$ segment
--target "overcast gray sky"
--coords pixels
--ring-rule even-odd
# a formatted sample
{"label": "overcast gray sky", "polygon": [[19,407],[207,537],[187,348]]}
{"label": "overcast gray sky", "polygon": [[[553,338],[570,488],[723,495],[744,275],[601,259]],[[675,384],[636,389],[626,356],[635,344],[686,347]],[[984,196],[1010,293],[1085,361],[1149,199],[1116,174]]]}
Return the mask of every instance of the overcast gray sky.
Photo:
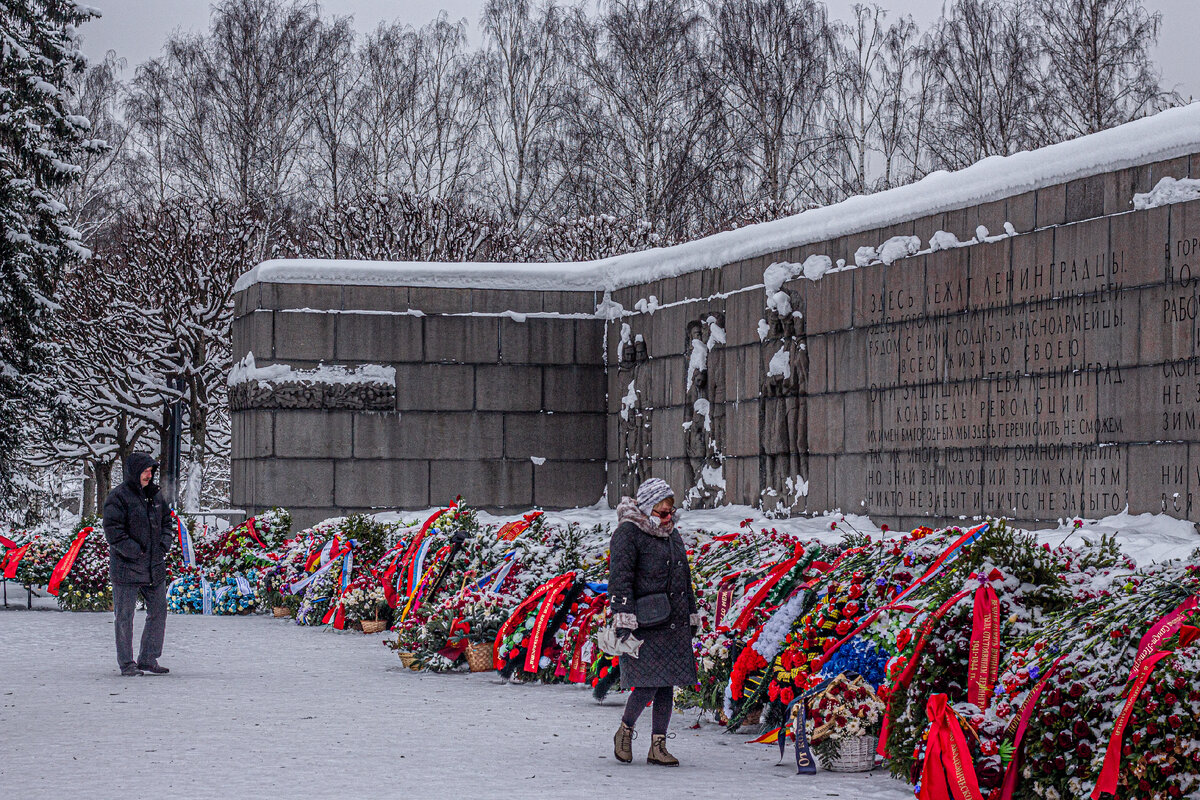
{"label": "overcast gray sky", "polygon": [[[81,30],[85,39],[84,51],[94,59],[111,49],[128,62],[130,75],[136,65],[158,54],[167,35],[174,29],[203,30],[208,24],[209,4],[200,0],[90,0],[89,4],[100,8],[104,16],[85,25]],[[1182,92],[1185,96],[1200,97],[1200,54],[1197,49],[1196,35],[1200,28],[1200,2],[1196,0],[1151,0],[1144,5],[1163,14],[1163,25],[1156,57],[1163,71],[1165,84]],[[325,0],[320,4],[327,13],[341,16],[352,15],[358,30],[367,32],[383,21],[399,20],[416,25],[424,24],[444,8],[454,18],[465,17],[475,28],[484,0]],[[879,4],[897,14],[909,13],[924,27],[937,16],[943,5],[943,0],[878,0]],[[846,18],[854,0],[826,0],[832,16]]]}

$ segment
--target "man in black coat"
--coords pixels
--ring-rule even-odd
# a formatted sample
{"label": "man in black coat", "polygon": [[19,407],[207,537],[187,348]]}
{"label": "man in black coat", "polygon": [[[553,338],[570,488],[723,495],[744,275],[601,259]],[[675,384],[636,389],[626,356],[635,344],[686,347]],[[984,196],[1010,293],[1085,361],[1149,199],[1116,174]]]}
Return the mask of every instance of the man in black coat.
{"label": "man in black coat", "polygon": [[[167,610],[165,558],[175,534],[171,511],[153,480],[158,465],[148,453],[134,452],[125,462],[123,483],[111,491],[104,504],[103,528],[110,547],[110,577],[113,588],[117,658],[122,675],[165,674],[170,670],[157,664],[163,645]],[[139,595],[144,599],[147,611],[138,658],[134,660],[132,650],[134,609]]]}

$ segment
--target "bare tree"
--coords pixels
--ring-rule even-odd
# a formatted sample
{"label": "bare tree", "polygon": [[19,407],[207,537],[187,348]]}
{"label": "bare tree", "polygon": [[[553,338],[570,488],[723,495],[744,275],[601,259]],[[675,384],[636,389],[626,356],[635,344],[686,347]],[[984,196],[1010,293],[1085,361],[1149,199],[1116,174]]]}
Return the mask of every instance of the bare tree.
{"label": "bare tree", "polygon": [[451,198],[469,192],[479,169],[478,142],[483,103],[476,75],[480,72],[479,55],[467,50],[466,21],[451,22],[444,12],[432,22],[416,31],[401,25],[381,26],[368,39],[362,56],[365,60],[363,85],[358,106],[356,188],[360,191],[393,191]]}
{"label": "bare tree", "polygon": [[783,207],[797,200],[810,200],[819,194],[812,189],[812,161],[822,158],[828,140],[817,115],[827,90],[832,46],[831,35],[824,6],[815,0],[719,0],[709,5],[712,20],[715,76],[722,86],[724,120],[741,159],[748,165],[753,184],[747,198]]}
{"label": "bare tree", "polygon": [[364,76],[352,106],[354,117],[353,136],[354,184],[357,192],[400,189],[407,186],[403,169],[409,144],[416,136],[418,96],[423,77],[419,69],[417,34],[410,27],[399,25],[381,25],[367,37],[358,55]]}
{"label": "bare tree", "polygon": [[1160,87],[1160,75],[1148,52],[1157,42],[1162,19],[1161,13],[1149,13],[1139,0],[1039,0],[1038,8],[1042,21],[1041,45],[1054,67],[1046,73],[1058,117],[1069,135],[1085,135],[1109,128],[1156,111],[1179,99]]}
{"label": "bare tree", "polygon": [[[85,459],[96,482],[95,498],[106,495],[111,470],[137,447],[162,440],[163,403],[177,398],[183,401],[187,423],[185,440],[189,457],[205,474],[210,459],[228,459],[229,436],[224,377],[231,363],[232,289],[238,275],[250,267],[266,249],[267,226],[263,216],[218,200],[197,201],[182,198],[135,209],[122,217],[97,244],[97,254],[64,283],[64,300],[74,310],[63,341],[64,395],[70,398],[76,416],[69,432],[46,444],[43,461]],[[174,388],[168,378],[182,378],[182,389]]]}
{"label": "bare tree", "polygon": [[458,199],[423,196],[405,193],[369,193],[341,206],[324,206],[300,221],[296,235],[298,252],[306,257],[404,261],[483,261],[509,259],[514,243],[510,228],[491,212],[465,204]]}
{"label": "bare tree", "polygon": [[555,130],[560,116],[560,96],[565,67],[558,43],[562,12],[551,3],[536,9],[529,0],[489,0],[482,17],[485,45],[482,86],[486,100],[484,117],[487,133],[485,146],[490,169],[490,183],[495,186],[492,202],[499,208],[503,218],[518,230],[525,230],[539,217],[559,184],[551,172]]}
{"label": "bare tree", "polygon": [[608,0],[595,21],[576,7],[564,32],[576,54],[576,78],[569,101],[570,124],[574,140],[566,155],[577,161],[573,178],[582,194],[596,192],[624,217],[645,219],[655,226],[663,222],[671,232],[682,232],[702,212],[710,191],[713,171],[723,155],[717,114],[718,96],[702,56],[702,18],[689,0]]}
{"label": "bare tree", "polygon": [[935,25],[933,62],[938,74],[939,106],[937,134],[928,140],[939,168],[960,169],[991,155],[1006,155],[1050,142],[1053,138],[1040,123],[1046,115],[1044,64],[1040,49],[1040,35],[1030,0],[954,0],[947,15]]}
{"label": "bare tree", "polygon": [[881,88],[888,34],[885,24],[886,12],[878,5],[855,4],[851,22],[837,24],[838,45],[830,103],[830,124],[834,131],[839,153],[840,188],[844,195],[854,195],[866,192],[870,185],[868,170],[872,139],[878,129],[886,100]]}
{"label": "bare tree", "polygon": [[337,37],[326,37],[316,4],[295,0],[226,0],[214,7],[209,32],[201,35],[177,35],[167,41],[165,56],[138,70],[129,107],[149,143],[141,148],[142,156],[162,159],[162,165],[151,165],[150,172],[160,172],[163,197],[175,192],[228,199],[241,206],[278,210],[297,188],[296,172],[308,134],[314,86],[335,61],[329,48],[337,44]]}
{"label": "bare tree", "polygon": [[354,106],[363,78],[362,67],[354,52],[354,34],[349,19],[336,19],[317,33],[323,39],[315,47],[329,62],[315,73],[310,102],[303,107],[314,144],[312,164],[305,177],[318,187],[319,196],[337,208],[349,193],[352,171],[351,138],[355,120]]}
{"label": "bare tree", "polygon": [[90,146],[81,153],[78,161],[79,171],[74,182],[65,187],[61,199],[67,205],[72,224],[86,238],[112,220],[125,198],[121,167],[130,128],[123,118],[120,107],[122,88],[118,75],[126,63],[109,50],[102,61],[89,66],[87,70],[72,77],[68,106],[69,112],[77,117],[89,119]]}

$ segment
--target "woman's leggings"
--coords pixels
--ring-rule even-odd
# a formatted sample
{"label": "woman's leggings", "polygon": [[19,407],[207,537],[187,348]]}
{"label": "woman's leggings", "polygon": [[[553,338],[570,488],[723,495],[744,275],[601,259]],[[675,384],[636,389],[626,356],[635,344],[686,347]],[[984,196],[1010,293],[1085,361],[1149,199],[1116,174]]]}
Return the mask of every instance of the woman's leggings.
{"label": "woman's leggings", "polygon": [[632,690],[629,697],[621,720],[628,726],[633,727],[641,713],[649,702],[653,699],[652,726],[652,733],[666,735],[673,705],[673,687],[668,685],[663,687],[637,687]]}

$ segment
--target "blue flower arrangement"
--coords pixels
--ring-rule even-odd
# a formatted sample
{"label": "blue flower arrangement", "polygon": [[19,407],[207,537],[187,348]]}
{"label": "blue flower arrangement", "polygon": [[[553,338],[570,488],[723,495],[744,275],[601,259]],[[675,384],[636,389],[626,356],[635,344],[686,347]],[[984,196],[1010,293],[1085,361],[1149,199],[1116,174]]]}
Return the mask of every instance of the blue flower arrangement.
{"label": "blue flower arrangement", "polygon": [[861,636],[856,636],[841,647],[821,669],[821,676],[827,678],[849,671],[857,673],[876,690],[885,680],[885,667],[892,654],[884,648],[869,642]]}

